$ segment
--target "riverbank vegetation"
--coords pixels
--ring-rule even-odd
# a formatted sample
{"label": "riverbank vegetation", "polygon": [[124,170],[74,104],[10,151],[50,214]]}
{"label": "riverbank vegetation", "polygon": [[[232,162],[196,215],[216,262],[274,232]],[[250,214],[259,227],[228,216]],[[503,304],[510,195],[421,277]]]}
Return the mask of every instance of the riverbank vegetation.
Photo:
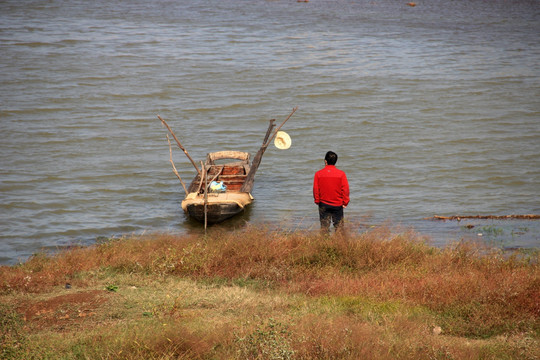
{"label": "riverbank vegetation", "polygon": [[317,232],[249,227],[233,231],[211,229],[208,235],[185,235],[157,234],[108,239],[89,247],[74,247],[56,254],[37,254],[23,264],[0,268],[0,358],[13,359],[394,359],[534,359],[540,358],[540,254],[536,251],[509,254],[474,243],[460,242],[441,249],[430,246],[427,240],[413,231],[380,226],[364,232],[350,231],[347,236],[322,236]]}

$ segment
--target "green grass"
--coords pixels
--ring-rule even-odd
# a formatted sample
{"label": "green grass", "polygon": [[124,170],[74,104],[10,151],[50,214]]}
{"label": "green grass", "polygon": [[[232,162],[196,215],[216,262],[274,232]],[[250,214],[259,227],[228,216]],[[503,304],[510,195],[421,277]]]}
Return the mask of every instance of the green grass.
{"label": "green grass", "polygon": [[178,236],[159,234],[103,240],[91,247],[70,249],[55,255],[39,254],[20,265],[0,268],[0,325],[2,358],[15,359],[380,359],[534,359],[540,357],[540,271],[538,250],[513,255],[472,243],[460,242],[443,249],[431,247],[425,238],[413,232],[381,226],[364,233],[322,238],[317,232],[286,232],[257,228],[229,231],[211,230],[207,236]]}

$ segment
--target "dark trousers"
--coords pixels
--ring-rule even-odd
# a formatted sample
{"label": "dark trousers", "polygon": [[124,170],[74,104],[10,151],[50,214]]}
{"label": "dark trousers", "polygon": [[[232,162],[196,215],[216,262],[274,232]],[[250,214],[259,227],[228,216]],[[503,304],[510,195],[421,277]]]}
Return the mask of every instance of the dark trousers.
{"label": "dark trousers", "polygon": [[322,203],[319,203],[319,213],[321,226],[321,230],[329,232],[330,231],[330,227],[331,221],[337,231],[341,226],[344,214],[342,206],[333,206]]}

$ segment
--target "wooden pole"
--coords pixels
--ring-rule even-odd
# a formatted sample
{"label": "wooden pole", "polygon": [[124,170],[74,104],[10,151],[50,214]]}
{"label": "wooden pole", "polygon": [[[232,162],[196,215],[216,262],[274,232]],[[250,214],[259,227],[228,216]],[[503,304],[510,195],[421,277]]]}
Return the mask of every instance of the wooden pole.
{"label": "wooden pole", "polygon": [[267,141],[275,124],[274,123],[275,119],[270,120],[268,129],[261,147],[257,153],[251,165],[249,173],[248,173],[244,182],[241,187],[240,192],[251,192],[254,182],[254,177],[262,159],[262,157],[268,146]]}
{"label": "wooden pole", "polygon": [[202,160],[201,162],[201,166],[205,166],[202,169],[201,175],[199,177],[200,179],[197,191],[196,193],[199,194],[201,191],[203,184],[204,180],[204,176],[202,174],[206,172],[206,166],[202,164]]}
{"label": "wooden pole", "polygon": [[205,234],[206,236],[207,226],[207,214],[208,194],[207,177],[207,173],[205,165],[204,167],[202,160],[201,162],[201,168],[204,169],[203,172],[204,180],[205,184],[204,199],[204,224]]}
{"label": "wooden pole", "polygon": [[274,121],[275,123],[275,119],[272,119],[268,122],[270,122],[269,127],[267,130],[265,137],[262,143],[263,147],[265,145],[268,140],[269,137],[274,126],[275,126]]}
{"label": "wooden pole", "polygon": [[294,108],[293,108],[292,112],[289,115],[277,128],[274,132],[273,134],[265,145],[267,147],[271,142],[277,134],[277,133],[281,128],[290,118],[295,112],[298,108],[298,106]]}
{"label": "wooden pole", "polygon": [[172,130],[169,126],[165,121],[164,119],[159,116],[161,115],[157,115],[157,116],[163,124],[164,124],[175,140],[177,144],[180,148],[186,155],[193,165],[197,171],[197,172],[200,176],[201,173],[196,164],[187,151],[181,144],[176,136]]}
{"label": "wooden pole", "polygon": [[[275,125],[274,123],[274,119],[270,120],[269,128],[268,129],[262,145],[255,157],[253,161],[249,172],[246,177],[245,181],[240,190],[242,192],[251,192],[253,187],[255,174],[260,164],[263,155],[269,145],[283,125],[286,123],[298,108],[299,107],[295,107],[289,115],[279,126],[276,130],[272,133],[272,130]],[[273,134],[270,136],[271,133]]]}
{"label": "wooden pole", "polygon": [[172,156],[172,148],[170,140],[168,134],[167,135],[167,139],[169,144],[170,156],[170,161],[172,165],[173,169],[173,171],[176,175],[177,177],[180,181],[184,189],[186,196],[188,193],[188,192],[185,185],[180,176],[174,164]]}

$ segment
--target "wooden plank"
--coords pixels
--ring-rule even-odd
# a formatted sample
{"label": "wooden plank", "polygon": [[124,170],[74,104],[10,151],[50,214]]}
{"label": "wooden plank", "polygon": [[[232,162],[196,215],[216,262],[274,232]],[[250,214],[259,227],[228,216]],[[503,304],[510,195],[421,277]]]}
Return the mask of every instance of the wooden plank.
{"label": "wooden plank", "polygon": [[222,181],[245,181],[246,177],[246,175],[223,175],[223,174],[219,176],[219,180]]}
{"label": "wooden plank", "polygon": [[237,167],[225,166],[222,172],[222,175],[244,175],[245,173],[244,167]]}

